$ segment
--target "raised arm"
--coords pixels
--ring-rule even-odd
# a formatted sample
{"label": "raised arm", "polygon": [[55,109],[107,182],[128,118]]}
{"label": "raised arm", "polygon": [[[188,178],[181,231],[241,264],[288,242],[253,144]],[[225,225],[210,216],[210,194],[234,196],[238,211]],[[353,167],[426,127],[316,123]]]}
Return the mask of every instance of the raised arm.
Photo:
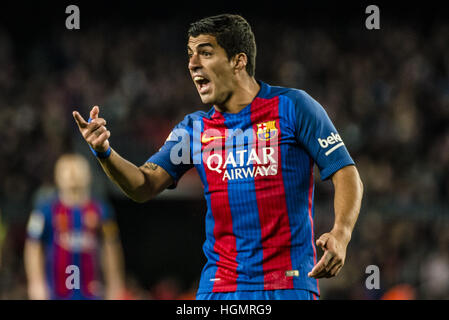
{"label": "raised arm", "polygon": [[337,276],[344,264],[346,255],[346,248],[351,238],[352,232],[359,214],[363,192],[363,186],[357,170],[355,166],[351,165],[339,170],[333,174],[332,179],[335,191],[334,199],[335,221],[332,230],[328,233],[324,233],[315,243],[323,249],[324,253],[322,257],[309,274],[310,277],[319,278]]}
{"label": "raised arm", "polygon": [[109,140],[108,140],[111,135],[110,131],[106,129],[106,120],[98,117],[99,113],[99,106],[94,106],[90,112],[91,121],[87,122],[77,111],[73,111],[73,116],[83,137],[92,149],[101,154],[105,154],[110,149],[110,155],[104,158],[99,157],[97,158],[106,174],[128,197],[137,202],[143,202],[148,201],[173,183],[173,178],[162,168],[154,164],[148,163],[138,167],[120,156],[117,152],[110,148]]}

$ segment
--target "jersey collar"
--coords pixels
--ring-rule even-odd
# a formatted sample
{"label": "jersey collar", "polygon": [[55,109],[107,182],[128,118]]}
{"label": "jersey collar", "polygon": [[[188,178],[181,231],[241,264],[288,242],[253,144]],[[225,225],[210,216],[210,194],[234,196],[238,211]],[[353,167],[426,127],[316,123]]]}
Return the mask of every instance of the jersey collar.
{"label": "jersey collar", "polygon": [[259,98],[266,99],[266,98],[269,94],[270,90],[270,86],[264,82],[259,80],[256,80],[260,87],[259,91],[251,103],[246,106],[241,110],[237,113],[233,113],[221,112],[217,111],[213,105],[209,112],[209,113],[212,119],[213,118],[228,117],[241,116],[246,114],[250,112],[251,108],[251,104],[253,103],[255,99]]}

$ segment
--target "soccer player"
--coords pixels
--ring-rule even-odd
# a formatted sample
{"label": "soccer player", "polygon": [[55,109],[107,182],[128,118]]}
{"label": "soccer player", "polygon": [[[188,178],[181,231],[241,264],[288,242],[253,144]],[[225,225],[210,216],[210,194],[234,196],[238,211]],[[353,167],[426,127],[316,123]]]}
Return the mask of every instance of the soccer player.
{"label": "soccer player", "polygon": [[30,217],[27,228],[27,237],[24,254],[25,268],[28,280],[28,293],[30,299],[119,299],[123,291],[123,272],[121,247],[118,237],[118,230],[109,208],[104,204],[91,198],[89,188],[91,177],[88,163],[84,157],[76,154],[65,154],[59,158],[55,166],[55,180],[58,190],[58,195],[42,202],[33,211]]}
{"label": "soccer player", "polygon": [[[319,298],[318,278],[337,276],[344,264],[347,246],[360,210],[362,195],[362,184],[357,170],[342,140],[322,106],[302,90],[271,86],[255,79],[256,44],[253,32],[245,19],[237,15],[224,14],[203,19],[189,25],[187,49],[190,74],[203,103],[212,106],[208,112],[198,111],[187,115],[174,129],[160,150],[139,167],[122,158],[109,144],[110,132],[106,127],[106,120],[99,116],[99,106],[93,106],[88,122],[75,110],[73,115],[83,136],[97,157],[107,175],[132,199],[139,202],[147,201],[165,189],[174,187],[185,172],[195,166],[202,181],[208,209],[206,215],[206,240],[203,247],[207,260],[201,275],[197,299],[315,299]],[[331,231],[322,235],[316,242],[325,252],[317,263],[313,221],[314,213],[314,188],[313,167],[315,162],[318,166],[322,180],[331,179],[335,188],[335,222]]]}

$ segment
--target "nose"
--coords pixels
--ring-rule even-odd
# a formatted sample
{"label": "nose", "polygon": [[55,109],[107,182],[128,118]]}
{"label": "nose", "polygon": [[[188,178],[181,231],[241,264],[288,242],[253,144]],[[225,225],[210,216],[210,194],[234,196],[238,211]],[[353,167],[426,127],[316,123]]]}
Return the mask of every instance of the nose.
{"label": "nose", "polygon": [[193,72],[201,68],[201,64],[197,54],[195,53],[189,58],[189,62],[188,67],[191,72]]}

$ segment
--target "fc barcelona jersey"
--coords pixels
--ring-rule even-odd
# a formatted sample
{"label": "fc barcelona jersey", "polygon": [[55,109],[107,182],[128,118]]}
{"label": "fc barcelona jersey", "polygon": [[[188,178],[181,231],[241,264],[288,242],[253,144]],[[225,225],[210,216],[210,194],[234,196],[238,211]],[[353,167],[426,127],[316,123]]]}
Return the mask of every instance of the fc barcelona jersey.
{"label": "fc barcelona jersey", "polygon": [[188,169],[195,167],[201,179],[207,204],[206,223],[206,238],[203,249],[207,262],[202,271],[198,293],[217,292],[228,292],[243,290],[306,289],[319,295],[318,281],[307,276],[317,261],[314,230],[314,182],[313,171],[314,163],[319,167],[321,180],[326,180],[339,169],[354,164],[340,136],[322,106],[302,90],[272,86],[259,81],[261,88],[255,99],[238,113],[219,112],[213,107],[207,112],[199,111],[188,115],[173,130],[161,149],[148,160],[162,167],[173,177],[175,184]]}
{"label": "fc barcelona jersey", "polygon": [[98,299],[103,297],[100,257],[101,246],[104,235],[109,234],[115,231],[105,229],[114,227],[115,223],[107,206],[100,202],[92,200],[81,206],[66,206],[58,198],[54,197],[39,204],[31,214],[27,229],[28,239],[42,242],[45,258],[45,275],[51,299]]}

